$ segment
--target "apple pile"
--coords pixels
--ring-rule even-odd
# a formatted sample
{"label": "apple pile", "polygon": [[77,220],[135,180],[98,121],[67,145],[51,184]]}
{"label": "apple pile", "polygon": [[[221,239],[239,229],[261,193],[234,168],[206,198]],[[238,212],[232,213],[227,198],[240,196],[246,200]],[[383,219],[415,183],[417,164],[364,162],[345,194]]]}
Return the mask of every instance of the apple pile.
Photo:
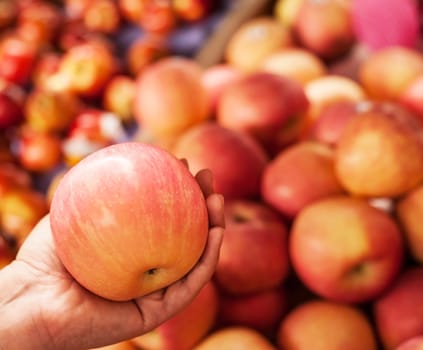
{"label": "apple pile", "polygon": [[[219,61],[206,65],[199,63],[197,53],[225,20],[224,13],[243,5],[243,1],[173,0],[2,0],[0,10],[0,267],[10,262],[37,221],[49,211],[60,182],[98,154],[128,141],[141,145],[153,145],[189,162],[191,174],[208,167],[214,174],[214,188],[225,196],[226,230],[215,275],[188,307],[150,333],[106,348],[113,349],[173,350],[244,349],[271,350],[329,350],[417,350],[423,346],[423,225],[423,52],[421,46],[423,5],[418,0],[384,0],[383,7],[375,0],[269,0],[269,8],[247,19],[228,34]],[[165,171],[160,175],[169,179],[175,174]],[[128,190],[128,201],[133,201],[135,194]],[[74,263],[72,256],[67,256],[69,267]],[[258,2],[245,1],[245,7]],[[61,193],[63,200],[71,194]],[[107,296],[108,290],[97,290]]]}

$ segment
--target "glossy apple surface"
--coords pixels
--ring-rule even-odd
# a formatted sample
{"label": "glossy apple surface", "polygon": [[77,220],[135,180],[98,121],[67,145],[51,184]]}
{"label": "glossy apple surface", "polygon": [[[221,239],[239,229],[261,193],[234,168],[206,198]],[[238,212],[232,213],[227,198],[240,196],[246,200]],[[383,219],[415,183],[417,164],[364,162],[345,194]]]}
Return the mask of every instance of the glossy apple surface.
{"label": "glossy apple surface", "polygon": [[113,300],[129,300],[164,287],[180,278],[191,269],[198,260],[204,248],[208,231],[208,216],[204,198],[198,184],[185,165],[166,151],[153,146],[136,142],[129,142],[106,147],[86,157],[68,171],[62,179],[55,191],[50,209],[52,231],[59,256],[65,266],[78,282],[94,293]]}

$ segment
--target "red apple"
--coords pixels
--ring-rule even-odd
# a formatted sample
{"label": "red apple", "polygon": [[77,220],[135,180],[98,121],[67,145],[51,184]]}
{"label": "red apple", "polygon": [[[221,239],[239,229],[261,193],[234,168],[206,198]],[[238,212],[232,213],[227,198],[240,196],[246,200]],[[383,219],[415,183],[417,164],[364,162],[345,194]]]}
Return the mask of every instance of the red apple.
{"label": "red apple", "polygon": [[283,48],[268,55],[264,60],[261,67],[264,71],[275,74],[286,76],[297,81],[302,85],[303,85],[317,78],[319,78],[327,74],[327,69],[325,64],[322,59],[312,52],[300,47],[293,47],[291,48]]}
{"label": "red apple", "polygon": [[371,197],[396,197],[402,195],[416,186],[423,180],[423,126],[414,116],[401,111],[401,109],[385,110],[381,107],[361,113],[356,117],[351,119],[338,141],[335,156],[335,167],[338,178],[346,190],[355,195]]}
{"label": "red apple", "polygon": [[128,123],[134,119],[133,114],[133,105],[135,97],[136,83],[134,79],[127,75],[121,74],[113,77],[106,85],[102,98],[102,106],[108,111],[112,112],[124,122]]}
{"label": "red apple", "polygon": [[150,33],[154,33],[158,34],[165,35],[171,32],[176,27],[177,23],[177,18],[176,14],[173,9],[172,5],[171,0],[148,0],[146,1],[142,1],[143,3],[142,9],[138,23],[144,30]]}
{"label": "red apple", "polygon": [[394,350],[422,350],[423,348],[423,335],[419,335],[417,336],[411,337],[410,339],[406,340],[398,345]]}
{"label": "red apple", "polygon": [[6,192],[15,187],[30,188],[33,184],[32,178],[29,172],[24,169],[16,163],[14,158],[13,160],[5,161],[4,160],[0,162],[0,197],[2,197]]}
{"label": "red apple", "polygon": [[321,143],[308,141],[303,141],[292,145],[284,149],[274,158],[267,165],[263,173],[261,187],[262,198],[267,203],[276,209],[286,217],[293,218],[307,205],[317,200],[333,195],[342,194],[344,190],[336,176],[334,166],[334,150],[327,145]]}
{"label": "red apple", "polygon": [[352,47],[355,40],[355,35],[353,29],[350,6],[351,0],[346,0],[342,1],[336,0],[319,1],[309,0],[304,0],[300,5],[293,24],[293,30],[301,45],[312,52],[325,59],[335,59],[348,52]]}
{"label": "red apple", "polygon": [[117,3],[121,16],[126,20],[133,23],[137,23],[140,19],[142,13],[143,7],[143,1],[137,0],[117,0]]}
{"label": "red apple", "polygon": [[202,84],[202,70],[198,63],[192,59],[172,56],[163,59],[146,67],[139,76],[137,80],[133,113],[141,128],[148,133],[161,144],[170,144],[184,131],[208,118],[210,114],[210,108],[206,91]]}
{"label": "red apple", "polygon": [[0,28],[2,29],[7,28],[13,24],[16,20],[18,15],[18,7],[15,0],[5,0],[1,2],[0,3]]}
{"label": "red apple", "polygon": [[16,156],[21,166],[29,171],[38,173],[51,171],[62,162],[62,139],[60,135],[52,133],[35,132],[31,130],[23,130],[18,137],[16,148]]}
{"label": "red apple", "polygon": [[29,187],[14,187],[2,195],[0,207],[1,228],[5,235],[10,238],[20,247],[26,238],[38,222],[48,211],[46,200],[44,194],[36,190]]}
{"label": "red apple", "polygon": [[[58,255],[66,268],[79,283],[94,293],[106,298],[116,300],[129,300],[162,288],[179,279],[193,267],[201,255],[207,239],[208,229],[208,215],[204,197],[198,184],[185,165],[178,159],[169,153],[157,147],[137,142],[128,142],[109,146],[87,156],[69,170],[61,180],[54,194],[50,209],[50,218],[53,235]],[[93,262],[97,268],[92,270]]]}
{"label": "red apple", "polygon": [[423,214],[423,185],[420,185],[407,193],[398,200],[395,206],[396,217],[399,221],[403,229],[403,233],[406,240],[407,246],[410,253],[413,258],[420,263],[423,263],[423,229],[421,225],[420,220]]}
{"label": "red apple", "polygon": [[230,37],[225,47],[224,54],[224,61],[246,72],[250,72],[257,71],[262,64],[263,60],[270,54],[282,48],[294,46],[294,39],[291,30],[285,25],[272,16],[260,16],[249,19],[236,28]]}
{"label": "red apple", "polygon": [[343,349],[356,350],[377,350],[377,339],[370,320],[362,310],[355,306],[318,299],[306,302],[296,307],[288,313],[281,322],[277,334],[277,342],[280,349],[313,350]]}
{"label": "red apple", "polygon": [[29,92],[24,104],[25,121],[28,126],[32,129],[39,132],[63,132],[67,130],[73,121],[81,107],[81,103],[77,96],[67,91],[58,92],[45,90],[40,88],[38,89],[34,89]]}
{"label": "red apple", "polygon": [[160,325],[155,329],[131,340],[138,347],[144,350],[190,350],[204,338],[214,326],[216,320],[219,304],[219,298],[216,288],[211,280],[204,286],[190,304],[174,316]]}
{"label": "red apple", "polygon": [[390,350],[394,349],[407,340],[416,336],[423,334],[423,306],[420,301],[423,290],[423,267],[411,267],[406,269],[389,289],[373,303],[373,312],[376,328],[382,343],[385,349]]}
{"label": "red apple", "polygon": [[173,8],[178,18],[188,22],[198,21],[204,18],[209,14],[213,7],[215,1],[209,0],[171,0]]}
{"label": "red apple", "polygon": [[263,148],[255,139],[248,135],[229,129],[223,127],[213,121],[201,123],[189,129],[179,136],[171,150],[177,157],[187,159],[190,165],[190,169],[194,173],[203,168],[210,168],[214,175],[214,186],[216,191],[223,194],[227,199],[236,198],[251,198],[259,196],[260,192],[260,183],[263,170],[269,159]]}
{"label": "red apple", "polygon": [[398,46],[390,46],[371,53],[361,64],[358,69],[358,81],[369,96],[374,99],[395,101],[399,99],[402,94],[408,89],[415,79],[423,74],[423,57],[422,53],[414,49]]}
{"label": "red apple", "polygon": [[220,294],[218,325],[219,327],[234,326],[246,326],[256,330],[269,337],[274,334],[280,321],[285,314],[288,308],[288,293],[283,287],[275,287],[254,293],[243,295],[232,295],[224,293]]}
{"label": "red apple", "polygon": [[246,349],[263,350],[276,350],[276,348],[266,336],[254,329],[243,326],[230,326],[215,330],[214,330],[197,345],[192,350],[217,350],[215,349],[224,350]]}
{"label": "red apple", "polygon": [[265,148],[271,155],[280,149],[279,140],[280,134],[292,118],[305,113],[308,107],[308,101],[301,85],[297,82],[289,78],[270,73],[261,72],[247,74],[245,77],[239,79],[225,89],[219,100],[217,107],[216,117],[219,124],[225,127],[238,131],[248,133],[258,140]]}
{"label": "red apple", "polygon": [[373,300],[378,297],[390,286],[398,275],[402,266],[404,251],[402,234],[396,221],[387,213],[370,205],[366,200],[344,195],[324,198],[308,205],[296,216],[291,230],[290,241],[290,252],[291,262],[295,271],[300,279],[308,288],[317,294],[330,300],[342,302],[358,303]]}
{"label": "red apple", "polygon": [[24,116],[21,104],[19,104],[12,98],[5,93],[0,91],[0,130],[4,130],[10,127],[18,125],[24,120]]}
{"label": "red apple", "polygon": [[0,237],[0,270],[4,267],[6,266],[14,260],[15,256],[15,252],[6,240],[1,234]]}
{"label": "red apple", "polygon": [[83,22],[87,29],[107,34],[112,34],[116,33],[119,29],[121,24],[121,18],[118,6],[114,0],[92,0],[87,7],[83,13]]}
{"label": "red apple", "polygon": [[225,204],[225,216],[226,228],[225,235],[220,252],[220,256],[214,276],[218,286],[223,290],[232,295],[244,295],[250,293],[255,293],[279,286],[287,277],[290,270],[288,252],[288,228],[278,213],[262,202],[247,200],[227,200]]}

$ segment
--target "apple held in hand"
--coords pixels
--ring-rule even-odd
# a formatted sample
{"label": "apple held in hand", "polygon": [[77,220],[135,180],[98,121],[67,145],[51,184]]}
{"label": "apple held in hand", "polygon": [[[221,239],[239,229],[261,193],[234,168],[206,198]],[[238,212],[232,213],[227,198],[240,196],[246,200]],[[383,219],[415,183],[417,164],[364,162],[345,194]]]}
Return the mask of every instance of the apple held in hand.
{"label": "apple held in hand", "polygon": [[134,142],[127,142],[106,147],[87,156],[65,174],[55,191],[50,210],[52,232],[59,257],[72,276],[83,286],[97,295],[114,300],[129,300],[162,288],[184,276],[195,264],[202,254],[208,235],[208,214],[203,194],[196,180],[183,163],[167,152],[151,145]]}
{"label": "apple held in hand", "polygon": [[340,302],[358,303],[373,300],[389,287],[397,276],[401,268],[404,251],[402,235],[396,222],[385,212],[370,205],[366,200],[344,195],[327,197],[312,203],[305,207],[295,218],[290,234],[290,253],[292,265],[300,280],[311,290],[317,294],[328,299]]}

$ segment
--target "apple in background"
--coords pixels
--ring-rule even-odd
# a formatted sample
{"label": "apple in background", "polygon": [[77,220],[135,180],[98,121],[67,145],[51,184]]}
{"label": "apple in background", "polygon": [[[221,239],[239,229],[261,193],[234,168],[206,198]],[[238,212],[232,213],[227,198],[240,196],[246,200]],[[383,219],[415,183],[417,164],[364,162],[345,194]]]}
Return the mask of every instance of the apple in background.
{"label": "apple in background", "polygon": [[290,28],[292,28],[294,24],[299,10],[304,0],[276,0],[274,4],[273,10],[273,14],[277,20],[278,20],[282,23]]}
{"label": "apple in background", "polygon": [[137,23],[142,29],[149,33],[153,33],[162,35],[166,35],[176,28],[178,20],[177,16],[173,8],[171,0],[152,0],[148,1],[144,1],[142,10],[140,14],[140,17]]}
{"label": "apple in background", "polygon": [[64,12],[67,18],[69,18],[71,21],[82,18],[85,11],[88,7],[90,3],[93,0],[63,0],[63,6]]}
{"label": "apple in background", "polygon": [[345,192],[336,176],[334,166],[334,150],[329,146],[322,143],[311,141],[301,141],[290,146],[279,152],[279,154],[268,163],[263,173],[261,185],[261,193],[264,201],[276,209],[287,218],[292,219],[307,205],[322,198],[334,195],[341,194]]}
{"label": "apple in background", "polygon": [[60,164],[62,160],[62,137],[58,134],[37,132],[27,129],[23,129],[15,141],[16,145],[15,155],[20,165],[25,169],[29,171],[38,173],[51,171]]}
{"label": "apple in background", "polygon": [[14,251],[6,240],[1,234],[0,237],[0,270],[6,266],[10,263],[15,259],[15,253]]}
{"label": "apple in background", "polygon": [[381,296],[373,303],[373,314],[377,331],[381,340],[384,349],[390,350],[394,349],[407,340],[423,334],[423,304],[420,302],[423,291],[423,267],[409,267],[403,271],[392,286]]}
{"label": "apple in background", "polygon": [[355,35],[352,22],[351,13],[351,0],[332,0],[322,1],[304,0],[297,11],[293,26],[293,31],[298,40],[300,45],[326,60],[333,60],[347,53],[352,47],[355,41]]}
{"label": "apple in background", "polygon": [[117,0],[116,3],[117,1],[118,8],[122,17],[127,21],[133,23],[137,23],[140,19],[143,9],[143,1],[135,0]]}
{"label": "apple in background", "polygon": [[183,158],[187,159],[190,165],[190,170],[194,174],[201,169],[206,168],[210,169],[213,174],[215,191],[225,196],[226,199],[237,198],[257,198],[260,194],[260,184],[262,173],[269,159],[265,151],[257,141],[249,135],[225,128],[213,121],[201,123],[192,127],[179,136],[171,150],[178,158]]}
{"label": "apple in background", "polygon": [[68,91],[50,91],[40,88],[29,91],[23,107],[25,118],[25,124],[35,131],[48,133],[53,132],[63,132],[67,130],[73,121],[82,106],[81,102],[76,95]]}
{"label": "apple in background", "polygon": [[19,125],[24,119],[24,115],[23,110],[21,105],[5,92],[0,92],[0,129],[3,130],[15,126]]}
{"label": "apple in background", "polygon": [[346,190],[355,195],[371,197],[397,197],[411,190],[423,180],[423,126],[414,116],[403,112],[399,109],[391,111],[375,108],[371,110],[363,112],[349,122],[338,141],[335,154],[335,167],[338,178]]}
{"label": "apple in background", "polygon": [[205,88],[208,95],[209,102],[211,106],[212,113],[215,114],[218,105],[221,97],[224,93],[225,89],[233,83],[237,82],[239,80],[244,76],[244,72],[233,66],[226,63],[219,63],[205,68],[202,75],[202,83]]}
{"label": "apple in background", "polygon": [[398,345],[394,350],[422,350],[423,348],[423,335],[419,335],[417,336],[411,337],[410,339],[406,340]]}
{"label": "apple in background", "polygon": [[286,225],[279,214],[265,204],[259,201],[235,199],[225,201],[225,220],[226,224],[225,235],[221,248],[219,259],[214,276],[217,285],[224,291],[232,295],[244,295],[250,293],[255,293],[279,286],[287,277],[290,271],[290,265],[288,253],[288,230]]}
{"label": "apple in background", "polygon": [[113,113],[121,119],[125,123],[133,122],[133,105],[135,98],[136,83],[134,78],[124,74],[120,74],[113,77],[106,85],[102,98],[102,105],[104,109]]}
{"label": "apple in background", "polygon": [[[61,180],[55,191],[50,208],[50,219],[53,236],[58,255],[66,268],[81,285],[94,293],[107,299],[118,300],[129,300],[163,288],[181,278],[196,264],[204,249],[208,234],[208,214],[204,196],[197,182],[184,163],[165,150],[154,146],[137,142],[124,142],[106,147],[87,156],[69,170]],[[96,270],[92,269],[92,261],[96,261]],[[92,221],[93,217],[103,219]],[[109,259],[113,255],[113,264]],[[123,224],[126,229],[122,231]]]}
{"label": "apple in background", "polygon": [[265,350],[277,350],[276,348],[266,336],[254,329],[244,326],[230,326],[215,330],[210,333],[197,345],[192,350],[217,350],[215,349],[224,350],[244,349]]}
{"label": "apple in background", "polygon": [[331,74],[327,74],[311,81],[304,86],[304,91],[310,104],[310,107],[307,112],[307,122],[304,129],[304,134],[307,135],[312,126],[321,114],[322,110],[333,103],[344,102],[344,101],[357,102],[363,101],[367,99],[367,95],[362,86],[356,81],[350,78],[344,76]]}
{"label": "apple in background", "polygon": [[246,326],[254,329],[269,337],[274,334],[280,321],[285,314],[288,308],[288,293],[282,285],[261,291],[244,295],[233,295],[221,293],[219,299],[219,312],[217,324],[218,328],[230,326]]}
{"label": "apple in background", "polygon": [[407,108],[414,113],[423,121],[423,102],[422,104],[423,98],[423,72],[413,80],[399,95],[398,100],[397,98],[398,103]]}
{"label": "apple in background", "polygon": [[188,58],[173,56],[164,58],[146,68],[138,75],[133,109],[134,117],[144,131],[151,135],[158,145],[167,148],[186,130],[210,117],[210,107],[207,94],[202,82],[202,67],[195,61]]}
{"label": "apple in background", "polygon": [[366,102],[357,102],[345,100],[345,101],[342,100],[331,103],[328,105],[323,107],[308,131],[307,139],[315,140],[334,147],[337,143],[349,121],[357,115]]}
{"label": "apple in background", "polygon": [[30,81],[32,70],[37,58],[38,54],[36,46],[31,44],[13,33],[4,35],[0,40],[0,60],[2,63],[0,66],[0,78],[4,79],[12,83],[24,86]]}
{"label": "apple in background", "polygon": [[238,132],[244,132],[252,136],[272,155],[278,152],[283,146],[279,144],[280,140],[279,137],[292,118],[301,118],[300,115],[304,115],[308,108],[309,104],[302,87],[299,83],[294,80],[287,77],[265,72],[255,72],[247,74],[233,83],[225,89],[220,98],[217,106],[216,117],[217,122],[224,127],[232,129]]}
{"label": "apple in background", "polygon": [[63,168],[52,173],[49,179],[49,181],[46,187],[47,187],[45,192],[47,204],[49,208],[50,208],[53,197],[58,185],[63,177],[69,169],[70,168],[64,167]]}
{"label": "apple in background", "polygon": [[293,47],[291,48],[283,48],[268,55],[262,62],[261,69],[267,72],[288,77],[295,80],[304,86],[307,83],[317,78],[319,78],[327,74],[327,68],[322,59],[310,51],[300,47]]}
{"label": "apple in background", "polygon": [[351,13],[355,36],[359,42],[369,47],[370,50],[375,51],[388,47],[397,46],[407,47],[416,49],[418,47],[420,32],[420,20],[418,10],[418,1],[410,0],[390,0],[384,1],[383,6],[374,1],[360,0],[351,1]]}
{"label": "apple in background", "polygon": [[219,305],[219,297],[215,285],[210,280],[200,291],[191,303],[174,316],[163,323],[153,330],[133,339],[132,342],[138,347],[144,350],[190,350],[204,338],[211,330],[215,323]]}
{"label": "apple in background", "polygon": [[296,216],[291,229],[289,248],[292,266],[299,278],[310,290],[327,299],[341,302],[358,303],[367,302],[375,299],[391,285],[399,273],[402,267],[404,253],[403,238],[397,223],[389,214],[372,206],[364,199],[343,195],[322,198],[308,205]]}
{"label": "apple in background", "polygon": [[51,75],[46,83],[46,88],[55,91],[65,91],[72,92],[79,96],[89,98],[97,98],[104,90],[105,86],[112,76],[117,73],[119,68],[116,60],[110,47],[98,42],[93,40],[77,44],[69,48],[63,55],[56,74]]}
{"label": "apple in background", "polygon": [[198,21],[206,17],[210,13],[213,8],[215,1],[211,0],[171,0],[173,8],[175,12],[177,17],[182,20],[188,22],[193,22]]}
{"label": "apple in background", "polygon": [[379,100],[389,100],[394,101],[398,100],[401,96],[411,85],[417,78],[423,74],[423,57],[422,53],[416,50],[409,48],[397,46],[387,47],[371,53],[360,65],[358,71],[358,80],[362,87],[371,98]]}
{"label": "apple in background", "polygon": [[19,37],[32,45],[35,45],[40,51],[50,47],[54,42],[60,29],[61,25],[66,19],[58,4],[47,1],[30,1],[24,6],[20,6],[20,10],[17,18],[17,22],[14,28]]}
{"label": "apple in background", "polygon": [[37,89],[39,88],[43,89],[46,85],[50,76],[57,72],[61,61],[62,53],[54,51],[46,51],[38,58],[34,66],[31,76],[32,89]]}
{"label": "apple in background", "polygon": [[423,229],[421,225],[421,218],[423,214],[423,185],[421,184],[414,189],[408,192],[397,201],[394,207],[395,209],[396,216],[403,229],[403,233],[407,243],[407,247],[412,257],[419,263],[423,263]]}
{"label": "apple in background", "polygon": [[282,48],[289,47],[294,45],[294,40],[290,29],[285,25],[272,16],[260,16],[248,20],[240,25],[231,35],[224,50],[224,60],[229,64],[234,66],[243,71],[248,72],[257,71],[261,65],[263,60],[270,54]]}
{"label": "apple in background", "polygon": [[376,335],[371,322],[361,309],[355,306],[324,300],[315,299],[304,303],[291,310],[281,321],[277,334],[277,343],[280,349],[312,350],[339,350],[343,349],[356,350],[377,350],[377,344]]}
{"label": "apple in background", "polygon": [[121,24],[121,15],[119,11],[119,7],[114,0],[92,0],[88,5],[83,14],[82,20],[86,28],[89,30],[107,34],[112,34],[116,33],[119,29]]}
{"label": "apple in background", "polygon": [[15,162],[15,157],[13,160],[5,161],[4,160],[0,162],[0,198],[8,191],[14,187],[29,188],[33,185],[32,178],[29,172],[24,169]]}
{"label": "apple in background", "polygon": [[10,239],[19,247],[21,246],[23,242],[38,222],[48,211],[46,200],[44,194],[30,187],[13,187],[2,195],[0,206],[0,211],[1,229],[5,236]]}
{"label": "apple in background", "polygon": [[15,0],[5,0],[1,2],[0,3],[0,29],[4,30],[4,29],[9,27],[11,25],[16,21],[18,14],[18,7]]}
{"label": "apple in background", "polygon": [[133,77],[137,77],[149,65],[169,55],[168,45],[166,41],[163,37],[146,33],[140,37],[136,38],[133,42],[131,42],[124,56],[124,61],[129,74]]}

